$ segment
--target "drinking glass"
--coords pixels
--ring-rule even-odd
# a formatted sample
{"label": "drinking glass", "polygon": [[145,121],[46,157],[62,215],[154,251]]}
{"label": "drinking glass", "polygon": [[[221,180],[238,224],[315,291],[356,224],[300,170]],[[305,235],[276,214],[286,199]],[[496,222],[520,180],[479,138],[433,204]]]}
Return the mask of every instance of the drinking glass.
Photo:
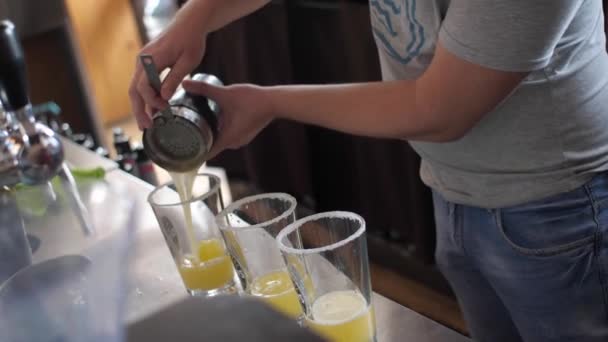
{"label": "drinking glass", "polygon": [[150,193],[148,201],[152,208],[188,293],[195,296],[210,297],[222,294],[235,294],[238,290],[238,282],[231,259],[226,249],[225,243],[215,221],[215,217],[223,208],[223,204],[220,186],[220,179],[214,175],[202,173],[194,177],[192,189],[192,195],[190,199],[182,200],[173,181],[161,185]]}
{"label": "drinking glass", "polygon": [[299,220],[289,225],[277,235],[277,242],[287,265],[291,276],[302,299],[304,308],[304,324],[332,342],[363,342],[376,341],[375,324],[365,230],[365,221],[358,214],[337,211],[316,214]]}
{"label": "drinking glass", "polygon": [[302,308],[298,297],[275,239],[278,233],[289,224],[295,222],[296,199],[285,193],[269,193],[244,198],[231,204],[217,216],[217,222],[223,234],[229,250],[233,258],[245,294],[258,298],[264,301],[276,310],[292,318],[298,319],[302,317]]}

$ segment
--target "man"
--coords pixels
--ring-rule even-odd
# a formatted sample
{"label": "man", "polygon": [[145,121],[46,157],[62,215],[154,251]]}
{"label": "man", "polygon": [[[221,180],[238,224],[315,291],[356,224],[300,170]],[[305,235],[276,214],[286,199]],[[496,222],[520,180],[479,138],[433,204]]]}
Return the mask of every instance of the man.
{"label": "man", "polygon": [[[379,51],[384,81],[357,84],[260,87],[244,83],[220,88],[189,81],[182,83],[188,91],[205,95],[218,102],[223,111],[220,135],[211,153],[211,157],[225,149],[244,146],[273,119],[282,118],[358,135],[408,140],[422,158],[421,179],[433,189],[437,231],[437,263],[455,291],[475,341],[608,341],[608,176],[604,173],[608,166],[608,69],[601,0],[370,0],[372,25]],[[205,35],[267,4],[265,0],[190,0],[163,35],[144,48],[162,68],[172,68],[158,97],[148,85],[139,66],[133,80],[130,95],[140,127],[149,127],[151,109],[162,108],[184,76],[194,68],[204,54]]]}

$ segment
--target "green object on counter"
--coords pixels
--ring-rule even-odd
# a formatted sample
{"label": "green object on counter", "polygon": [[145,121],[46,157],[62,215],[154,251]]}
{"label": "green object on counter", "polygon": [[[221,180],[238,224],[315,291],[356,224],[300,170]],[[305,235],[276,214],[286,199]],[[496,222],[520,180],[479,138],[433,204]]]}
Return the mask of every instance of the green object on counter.
{"label": "green object on counter", "polygon": [[76,168],[71,170],[73,176],[78,182],[78,179],[98,179],[100,180],[105,178],[106,170],[101,167],[96,167],[98,168],[88,169],[78,169]]}
{"label": "green object on counter", "polygon": [[[43,216],[48,208],[53,196],[52,191],[56,197],[58,201],[62,200],[64,196],[64,191],[61,185],[61,181],[58,177],[54,177],[51,181],[51,187],[44,185],[29,186],[21,183],[15,186],[16,197],[18,206],[24,213],[34,216]],[[105,179],[106,170],[101,167],[86,169],[74,168],[70,169],[76,183],[93,180],[101,180]]]}

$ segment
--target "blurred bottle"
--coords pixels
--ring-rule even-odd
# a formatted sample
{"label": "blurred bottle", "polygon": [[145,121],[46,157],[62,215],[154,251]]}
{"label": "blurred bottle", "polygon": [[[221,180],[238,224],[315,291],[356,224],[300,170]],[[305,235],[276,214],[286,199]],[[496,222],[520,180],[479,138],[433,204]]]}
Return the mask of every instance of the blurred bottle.
{"label": "blurred bottle", "polygon": [[96,154],[97,154],[105,158],[110,158],[110,155],[108,150],[101,146],[100,146],[95,149]]}
{"label": "blurred bottle", "polygon": [[118,155],[115,159],[115,161],[119,166],[120,169],[132,175],[137,176],[134,172],[135,172],[135,165],[126,160],[125,159],[123,155]]}
{"label": "blurred bottle", "polygon": [[134,151],[136,154],[136,159],[140,178],[149,183],[153,185],[158,185],[158,181],[155,169],[154,164],[149,158],[144,149],[142,144],[138,144],[134,147]]}
{"label": "blurred bottle", "polygon": [[125,134],[122,128],[118,127],[113,127],[113,144],[117,155],[133,154],[129,137]]}
{"label": "blurred bottle", "polygon": [[59,121],[58,120],[54,118],[51,118],[47,120],[47,126],[52,130],[57,133],[60,133],[61,129],[61,125]]}
{"label": "blurred bottle", "polygon": [[123,170],[127,172],[132,174],[137,177],[140,177],[137,164],[137,157],[136,153],[132,150],[130,139],[119,126],[113,129],[113,144],[115,149],[116,155],[116,160]]}
{"label": "blurred bottle", "polygon": [[56,133],[60,133],[61,129],[60,114],[61,116],[61,108],[54,102],[44,102],[46,103],[37,104],[32,107],[32,111],[34,115],[37,120],[50,128]]}
{"label": "blurred bottle", "polygon": [[93,139],[91,135],[89,134],[79,133],[77,134],[73,134],[72,136],[72,140],[78,144],[90,150],[94,151],[96,147]]}

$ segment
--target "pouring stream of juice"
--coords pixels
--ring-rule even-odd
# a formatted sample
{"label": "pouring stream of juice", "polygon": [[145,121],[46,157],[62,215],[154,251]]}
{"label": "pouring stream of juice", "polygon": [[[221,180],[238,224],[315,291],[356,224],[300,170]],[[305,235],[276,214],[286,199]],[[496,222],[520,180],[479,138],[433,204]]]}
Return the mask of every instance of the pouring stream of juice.
{"label": "pouring stream of juice", "polygon": [[194,232],[191,208],[191,203],[189,202],[192,198],[193,185],[198,169],[195,169],[184,173],[170,172],[170,175],[174,182],[176,189],[183,204],[182,204],[184,215],[187,236],[193,258],[198,259],[196,237]]}

